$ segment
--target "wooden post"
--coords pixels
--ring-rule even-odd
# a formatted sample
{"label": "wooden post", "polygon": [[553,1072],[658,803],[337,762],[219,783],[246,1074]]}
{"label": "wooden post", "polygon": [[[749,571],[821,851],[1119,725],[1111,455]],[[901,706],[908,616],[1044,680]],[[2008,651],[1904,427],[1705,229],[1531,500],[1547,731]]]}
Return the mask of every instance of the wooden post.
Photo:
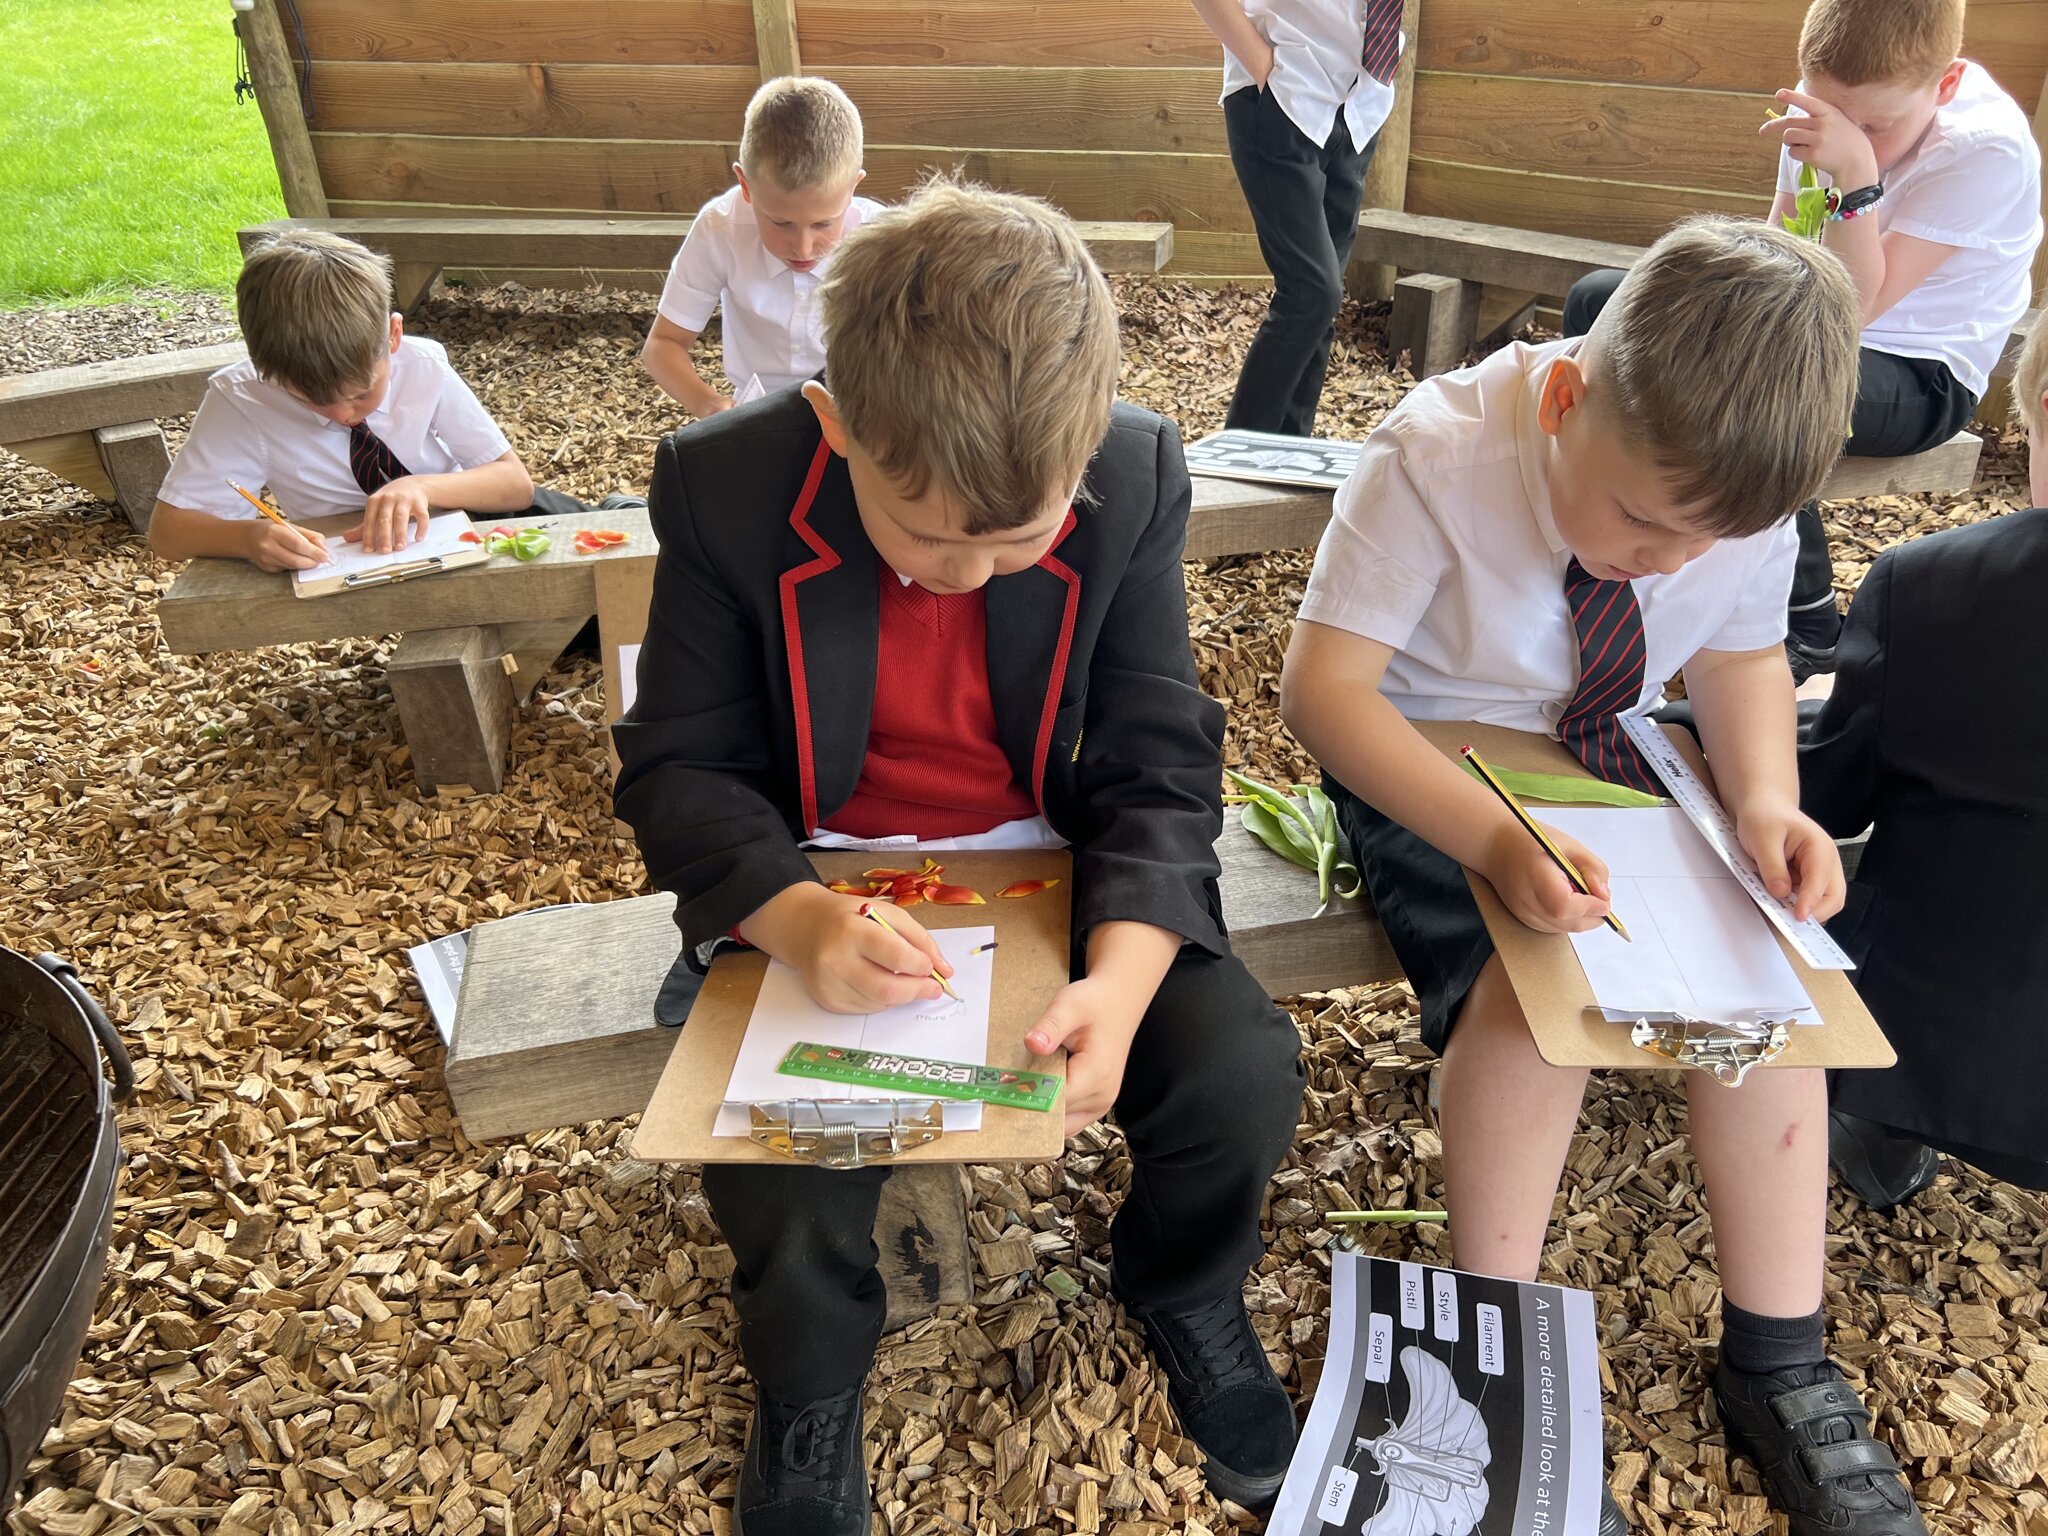
{"label": "wooden post", "polygon": [[497,625],[415,631],[403,635],[387,666],[387,675],[418,781],[429,790],[462,785],[474,792],[497,793],[502,787],[515,704],[512,683],[504,665],[506,652]]}
{"label": "wooden post", "polygon": [[1387,343],[1390,360],[1397,359],[1404,351],[1409,355],[1411,373],[1418,380],[1458,368],[1475,341],[1482,289],[1478,283],[1432,274],[1411,274],[1395,283]]}
{"label": "wooden post", "polygon": [[760,74],[763,81],[801,73],[795,13],[796,0],[752,0]]}
{"label": "wooden post", "polygon": [[327,218],[329,209],[302,108],[296,74],[274,0],[256,0],[253,9],[236,14],[287,211],[294,218]]}
{"label": "wooden post", "polygon": [[[1401,211],[1405,208],[1418,29],[1421,0],[1406,0],[1402,22],[1404,45],[1394,82],[1395,94],[1389,117],[1379,131],[1377,146],[1365,176],[1363,206]],[[1355,297],[1386,299],[1392,295],[1396,270],[1385,266],[1361,267],[1354,265],[1348,274]]]}
{"label": "wooden post", "polygon": [[116,500],[137,532],[147,533],[160,486],[171,463],[165,436],[154,420],[95,429],[93,436],[99,457],[113,486]]}
{"label": "wooden post", "polygon": [[957,1163],[911,1163],[895,1169],[883,1187],[874,1228],[879,1270],[884,1279],[887,1297],[885,1328],[892,1331],[931,1315],[940,1305],[963,1304],[973,1300],[973,1268],[969,1247],[963,1170]]}

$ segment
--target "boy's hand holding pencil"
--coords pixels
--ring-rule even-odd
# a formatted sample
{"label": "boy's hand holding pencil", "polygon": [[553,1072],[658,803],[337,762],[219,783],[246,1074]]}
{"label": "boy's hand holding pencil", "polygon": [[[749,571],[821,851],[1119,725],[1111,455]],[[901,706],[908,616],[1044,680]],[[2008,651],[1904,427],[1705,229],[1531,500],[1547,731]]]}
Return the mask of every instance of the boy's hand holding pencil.
{"label": "boy's hand holding pencil", "polygon": [[950,994],[952,969],[932,937],[908,912],[889,904],[834,893],[821,884],[802,882],[771,898],[738,926],[743,939],[802,972],[807,990],[820,1006],[837,1013],[865,1013],[920,1000],[932,1000]]}
{"label": "boy's hand holding pencil", "polygon": [[262,521],[249,525],[245,556],[260,569],[276,572],[312,569],[329,562],[330,556],[324,537],[291,522],[274,503],[253,493],[235,481],[229,480],[228,485],[261,513]]}
{"label": "boy's hand holding pencil", "polygon": [[1625,940],[1631,936],[1612,910],[1608,868],[1600,858],[1575,839],[1535,821],[1472,747],[1466,746],[1462,755],[1511,816],[1490,836],[1484,873],[1514,917],[1537,932],[1580,933],[1605,923]]}

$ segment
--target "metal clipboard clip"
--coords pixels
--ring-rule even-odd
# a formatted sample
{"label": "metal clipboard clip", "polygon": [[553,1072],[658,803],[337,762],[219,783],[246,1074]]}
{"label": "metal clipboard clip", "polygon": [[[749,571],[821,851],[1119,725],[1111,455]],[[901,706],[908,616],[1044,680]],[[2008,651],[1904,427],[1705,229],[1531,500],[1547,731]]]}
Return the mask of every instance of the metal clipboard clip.
{"label": "metal clipboard clip", "polygon": [[1749,1071],[1778,1057],[1789,1040],[1789,1021],[1754,1014],[1726,1019],[1707,1019],[1672,1011],[1594,1008],[1611,1022],[1630,1023],[1632,1044],[1683,1067],[1701,1070],[1728,1088],[1739,1086]]}
{"label": "metal clipboard clip", "polygon": [[943,1134],[942,1101],[928,1099],[794,1100],[748,1104],[750,1140],[790,1159],[830,1169],[852,1169],[887,1160],[940,1139]]}
{"label": "metal clipboard clip", "polygon": [[359,573],[343,578],[341,585],[346,590],[358,590],[381,585],[393,584],[417,577],[439,573],[444,569],[444,557],[436,555],[424,559],[374,572]]}

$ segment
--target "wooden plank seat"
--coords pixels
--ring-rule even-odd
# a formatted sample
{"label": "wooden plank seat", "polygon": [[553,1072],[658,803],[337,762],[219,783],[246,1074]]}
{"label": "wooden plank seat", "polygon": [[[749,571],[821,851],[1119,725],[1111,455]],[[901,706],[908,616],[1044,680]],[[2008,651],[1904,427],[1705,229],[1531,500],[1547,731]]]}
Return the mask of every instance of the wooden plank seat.
{"label": "wooden plank seat", "polygon": [[[459,786],[490,793],[501,789],[515,705],[531,693],[545,667],[596,609],[594,565],[604,559],[651,558],[655,546],[645,509],[593,511],[586,517],[504,518],[507,527],[545,526],[553,537],[552,547],[531,563],[505,559],[413,581],[308,599],[294,597],[289,575],[263,572],[243,561],[208,559],[190,561],[158,605],[167,648],[183,654],[399,633],[387,674],[418,779],[429,789]],[[615,553],[593,557],[574,554],[572,536],[578,526],[610,528],[628,534],[628,543]]]}
{"label": "wooden plank seat", "polygon": [[[1416,378],[1456,369],[1477,341],[1483,287],[1523,294],[1562,297],[1578,279],[1596,270],[1631,266],[1642,248],[1610,242],[1374,208],[1361,213],[1352,259],[1355,264],[1392,266],[1407,274],[1396,282],[1389,328],[1389,351],[1408,352]],[[1968,491],[1974,476],[1982,441],[1967,430],[1921,454],[1897,458],[1843,457],[1822,493],[1823,499],[1846,499],[1883,494]],[[2030,314],[2015,334],[1999,367],[2008,374],[2035,316]]]}
{"label": "wooden plank seat", "polygon": [[209,374],[247,355],[240,341],[0,377],[0,446],[106,501],[120,505],[136,529],[144,531],[171,458],[158,420],[195,410]]}
{"label": "wooden plank seat", "polygon": [[[593,271],[666,270],[690,227],[690,218],[378,218],[279,220],[240,230],[243,251],[268,234],[290,229],[318,228],[340,234],[388,255],[394,263],[398,307],[409,314],[425,297],[442,269],[550,268]],[[1104,271],[1155,273],[1172,257],[1173,231],[1170,223],[1077,221],[1077,227]]]}

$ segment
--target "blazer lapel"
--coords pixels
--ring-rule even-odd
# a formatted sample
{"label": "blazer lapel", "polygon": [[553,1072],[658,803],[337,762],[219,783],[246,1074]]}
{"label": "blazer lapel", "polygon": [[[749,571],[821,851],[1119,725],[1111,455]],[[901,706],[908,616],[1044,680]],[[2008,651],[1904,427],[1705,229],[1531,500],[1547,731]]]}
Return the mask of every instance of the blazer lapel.
{"label": "blazer lapel", "polygon": [[1044,781],[1047,755],[1067,673],[1081,590],[1081,576],[1057,556],[1079,521],[1071,508],[1059,534],[1037,564],[1026,570],[991,580],[986,589],[987,665],[1001,743],[1013,766],[1023,773],[1035,803],[1045,813]]}
{"label": "blazer lapel", "polygon": [[790,682],[805,836],[852,796],[864,758],[875,688],[879,634],[878,558],[860,523],[845,465],[822,440],[788,522],[799,542],[798,559],[780,576],[780,598]]}

